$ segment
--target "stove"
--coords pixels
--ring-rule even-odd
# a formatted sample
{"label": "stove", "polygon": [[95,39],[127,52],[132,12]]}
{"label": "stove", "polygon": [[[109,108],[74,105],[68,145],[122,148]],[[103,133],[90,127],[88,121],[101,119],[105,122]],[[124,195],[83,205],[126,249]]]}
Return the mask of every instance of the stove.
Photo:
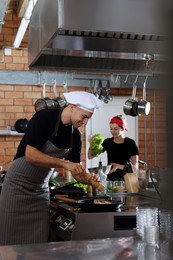
{"label": "stove", "polygon": [[115,212],[84,212],[77,206],[66,203],[53,200],[51,202],[50,216],[51,228],[51,235],[54,241],[82,240],[91,239],[105,238],[125,236],[130,236],[134,235],[134,229],[136,226],[136,207],[142,205],[146,205],[150,206],[154,203],[155,206],[156,201],[151,198],[146,197],[138,194],[112,194],[113,199],[121,202],[123,206],[118,208]]}

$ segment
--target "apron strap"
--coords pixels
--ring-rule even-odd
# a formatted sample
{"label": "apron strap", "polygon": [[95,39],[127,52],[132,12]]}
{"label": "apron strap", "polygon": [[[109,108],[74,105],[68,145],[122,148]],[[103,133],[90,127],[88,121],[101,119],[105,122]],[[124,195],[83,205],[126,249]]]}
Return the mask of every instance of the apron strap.
{"label": "apron strap", "polygon": [[[54,131],[49,140],[50,141],[52,142],[53,140],[57,135],[58,130],[60,122],[62,111],[64,109],[60,109],[59,112],[58,120],[57,120]],[[70,147],[68,148],[72,148],[73,144],[73,132],[74,130],[72,125],[72,129],[70,141]]]}
{"label": "apron strap", "polygon": [[52,141],[53,141],[53,140],[57,135],[58,130],[61,117],[62,109],[60,109],[59,112],[58,119],[56,123],[54,131],[49,140]]}

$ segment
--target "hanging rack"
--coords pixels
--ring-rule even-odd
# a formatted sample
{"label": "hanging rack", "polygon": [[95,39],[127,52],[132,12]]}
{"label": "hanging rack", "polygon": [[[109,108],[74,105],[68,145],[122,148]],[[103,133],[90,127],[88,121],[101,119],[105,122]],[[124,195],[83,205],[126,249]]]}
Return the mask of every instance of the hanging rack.
{"label": "hanging rack", "polygon": [[56,88],[56,80],[55,78],[52,82],[54,94],[54,98],[57,98],[58,96]]}
{"label": "hanging rack", "polygon": [[124,81],[124,84],[126,84],[128,79],[129,75],[127,75]]}
{"label": "hanging rack", "polygon": [[140,75],[136,75],[136,80],[135,78],[134,84],[138,83],[137,82],[138,76]]}

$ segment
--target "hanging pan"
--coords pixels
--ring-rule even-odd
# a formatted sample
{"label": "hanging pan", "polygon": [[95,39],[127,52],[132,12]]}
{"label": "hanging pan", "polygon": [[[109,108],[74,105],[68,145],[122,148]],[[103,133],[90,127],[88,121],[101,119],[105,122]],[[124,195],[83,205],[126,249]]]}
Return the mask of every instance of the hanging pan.
{"label": "hanging pan", "polygon": [[146,101],[146,79],[143,85],[143,97],[138,103],[138,114],[141,115],[148,115],[150,111],[150,102]]}
{"label": "hanging pan", "polygon": [[124,105],[123,108],[124,113],[127,115],[133,116],[137,116],[138,114],[138,103],[135,98],[136,94],[136,90],[137,86],[136,87],[135,81],[133,84],[132,97],[127,100]]}
{"label": "hanging pan", "polygon": [[42,92],[43,98],[38,99],[35,103],[34,106],[36,112],[40,110],[48,108],[48,109],[52,109],[56,107],[56,102],[53,100],[47,97],[46,96],[46,83],[44,82],[42,86],[43,90],[43,94]]}
{"label": "hanging pan", "polygon": [[96,197],[80,199],[76,200],[68,197],[58,196],[60,195],[55,195],[54,198],[55,200],[59,200],[64,201],[71,204],[77,205],[82,211],[87,212],[112,212],[120,210],[123,204],[121,201],[112,201],[110,197]]}

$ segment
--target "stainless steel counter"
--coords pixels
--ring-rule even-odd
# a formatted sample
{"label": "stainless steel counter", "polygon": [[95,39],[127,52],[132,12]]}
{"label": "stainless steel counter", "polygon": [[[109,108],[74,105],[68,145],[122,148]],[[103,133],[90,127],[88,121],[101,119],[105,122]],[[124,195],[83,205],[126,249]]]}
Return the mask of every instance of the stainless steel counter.
{"label": "stainless steel counter", "polygon": [[25,245],[3,246],[0,247],[0,260],[58,260],[70,260],[68,259],[83,260],[89,259],[98,260],[112,260],[119,259],[142,260],[169,260],[173,259],[173,242],[162,242],[157,246],[151,246],[147,245],[143,242],[133,237],[121,237],[119,238],[109,238],[92,240],[78,241],[70,241],[49,243],[37,244]]}

